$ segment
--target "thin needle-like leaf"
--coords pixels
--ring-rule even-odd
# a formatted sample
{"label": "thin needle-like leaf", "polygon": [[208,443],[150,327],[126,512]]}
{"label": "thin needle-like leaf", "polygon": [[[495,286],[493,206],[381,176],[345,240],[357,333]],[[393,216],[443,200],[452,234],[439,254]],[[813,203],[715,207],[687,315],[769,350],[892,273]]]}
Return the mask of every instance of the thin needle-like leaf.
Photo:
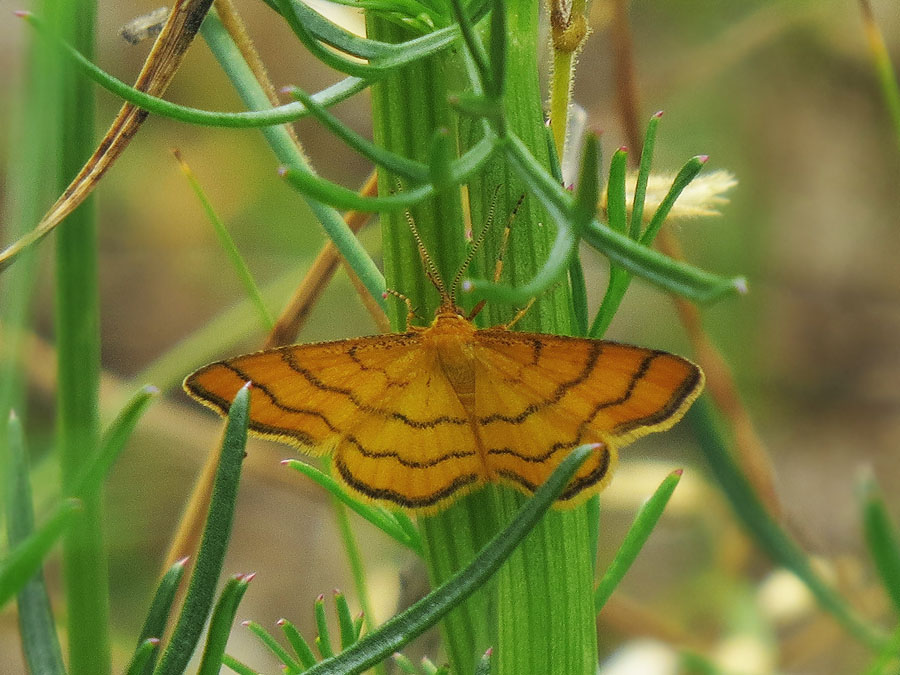
{"label": "thin needle-like leaf", "polygon": [[508,526],[494,537],[475,559],[446,582],[404,612],[392,618],[376,630],[362,638],[350,648],[314,666],[307,671],[308,675],[347,675],[361,672],[388,657],[434,624],[487,581],[531,530],[559,495],[580,466],[595,449],[591,444],[574,449],[560,464],[551,476],[521,508]]}
{"label": "thin needle-like leaf", "polygon": [[208,514],[200,547],[183,608],[170,640],[159,665],[155,670],[155,675],[178,675],[182,673],[195,649],[212,606],[215,591],[230,536],[243,457],[246,444],[250,399],[248,387],[244,386],[236,396],[231,406]]}
{"label": "thin needle-like leaf", "polygon": [[681,477],[683,471],[677,470],[668,476],[646,503],[642,506],[612,561],[600,581],[595,591],[594,598],[595,613],[600,611],[629,569],[651,534]]}

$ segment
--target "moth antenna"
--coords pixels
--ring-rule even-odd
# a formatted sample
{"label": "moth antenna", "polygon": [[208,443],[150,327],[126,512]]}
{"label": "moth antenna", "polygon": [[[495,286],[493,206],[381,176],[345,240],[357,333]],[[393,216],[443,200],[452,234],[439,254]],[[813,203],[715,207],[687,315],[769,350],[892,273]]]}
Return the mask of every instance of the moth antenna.
{"label": "moth antenna", "polygon": [[430,256],[423,242],[410,212],[407,209],[404,213],[409,227],[416,244],[425,268],[426,275],[432,283],[437,289],[443,301],[450,299],[436,266]]}
{"label": "moth antenna", "polygon": [[409,330],[413,327],[412,320],[417,316],[410,298],[399,292],[393,289],[387,288],[383,293],[383,297],[390,295],[399,299],[405,303],[407,310],[406,324],[405,328]]}
{"label": "moth antenna", "polygon": [[489,230],[492,226],[499,194],[500,189],[502,185],[498,183],[495,187],[491,200],[488,215],[484,225],[478,237],[473,242],[466,257],[457,272],[452,282],[450,289],[450,297],[455,305],[456,300],[456,293],[459,285],[466,270],[471,263],[480,247],[483,243]]}

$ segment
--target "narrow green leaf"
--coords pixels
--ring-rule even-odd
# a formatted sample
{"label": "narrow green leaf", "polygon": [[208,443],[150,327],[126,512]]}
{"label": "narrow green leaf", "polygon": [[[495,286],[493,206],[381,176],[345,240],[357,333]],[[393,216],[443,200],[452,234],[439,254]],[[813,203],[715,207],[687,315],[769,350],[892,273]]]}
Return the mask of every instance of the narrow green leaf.
{"label": "narrow green leaf", "polygon": [[[296,164],[281,168],[279,172],[297,191],[318,201],[340,208],[371,212],[377,211],[390,212],[407,210],[414,206],[435,195],[436,191],[433,184],[420,185],[392,195],[375,197],[363,197],[353,190],[337,185],[314,174],[306,167]],[[450,164],[447,171],[447,180],[455,184],[462,184],[473,174],[477,172],[490,157],[493,151],[493,144],[489,138],[477,144],[464,155]]]}
{"label": "narrow green leaf", "polygon": [[418,670],[410,659],[401,653],[397,653],[393,654],[393,661],[402,672],[411,675],[418,675]]}
{"label": "narrow green leaf", "polygon": [[888,49],[881,31],[876,21],[870,0],[863,0],[859,3],[862,16],[864,29],[868,44],[870,54],[886,108],[893,125],[895,136],[895,140],[900,146],[900,84]]}
{"label": "narrow green leaf", "polygon": [[421,555],[422,546],[421,543],[421,536],[417,527],[405,512],[398,510],[390,513],[391,515],[400,528],[405,534],[409,542],[408,546],[415,552]]}
{"label": "narrow green leaf", "polygon": [[297,460],[284,460],[281,464],[300,472],[314,481],[352,510],[404,546],[421,555],[421,543],[410,537],[408,531],[387,511],[381,507],[362,503],[349,495],[337,481],[318,469],[304,462]]}
{"label": "narrow green leaf", "polygon": [[0,607],[4,606],[15,594],[21,590],[40,568],[47,554],[59,538],[72,526],[77,514],[82,511],[81,500],[71,498],[63,501],[47,521],[7,554],[0,563]]}
{"label": "narrow green leaf", "polygon": [[493,81],[493,72],[486,53],[473,24],[468,16],[461,0],[451,0],[454,17],[460,28],[464,41],[478,72],[482,87],[489,98],[497,98],[497,93],[502,84]]}
{"label": "narrow green leaf", "polygon": [[[572,299],[572,315],[573,323],[572,328],[575,335],[586,336],[588,331],[588,303],[585,279],[580,256],[576,254],[571,257],[568,270],[568,275]],[[552,130],[549,126],[545,126],[545,136],[549,159],[549,163],[553,179],[559,184],[563,184],[563,179]],[[599,168],[600,162],[600,146],[598,141],[596,145],[597,158],[596,163]]]}
{"label": "narrow green leaf", "polygon": [[304,669],[291,655],[285,648],[281,646],[272,634],[255,621],[245,621],[243,625],[251,631],[266,647],[277,659],[283,663],[289,672],[296,673],[302,673]]}
{"label": "narrow green leaf", "polygon": [[[745,291],[746,281],[742,278],[724,278],[672,259],[629,238],[594,220],[580,233],[585,241],[608,257],[611,263],[641,277],[667,291],[681,295],[695,302],[708,303],[731,294]],[[518,138],[510,134],[504,146],[511,165],[545,207],[561,230],[570,219],[572,197],[546,173]],[[521,293],[508,293],[506,289],[496,292],[492,288],[489,292],[494,299],[521,302]],[[558,270],[548,270],[547,265],[537,274],[544,279],[549,278],[555,281]],[[478,282],[479,289],[489,288],[485,282]],[[574,238],[569,235],[573,247]],[[538,285],[530,282],[529,287]]]}
{"label": "narrow green leaf", "polygon": [[332,657],[334,654],[327,622],[324,599],[324,595],[319,595],[314,604],[314,611],[317,630],[316,645],[322,657],[327,658]]}
{"label": "narrow green leaf", "polygon": [[[53,34],[40,19],[29,13],[21,14],[27,23],[36,29],[41,37],[53,41],[83,74],[118,97],[154,114],[174,119],[186,123],[215,127],[238,128],[254,128],[278,125],[295,121],[309,115],[309,111],[299,103],[291,103],[264,110],[253,110],[242,112],[211,111],[175,104],[137,89],[103,71],[70,45]],[[368,87],[370,82],[361,78],[349,77],[311,96],[320,105],[330,107],[347,99]]]}
{"label": "narrow green leaf", "polygon": [[900,625],[896,625],[890,637],[865,671],[863,671],[863,675],[897,675],[900,664]]}
{"label": "narrow green leaf", "polygon": [[[628,230],[626,203],[626,183],[627,151],[624,147],[618,149],[612,157],[607,186],[607,212],[610,228],[617,233],[626,234]],[[591,338],[598,338],[602,336],[617,310],[630,282],[630,274],[618,266],[610,265],[609,276],[606,292],[588,334]]]}
{"label": "narrow green leaf", "polygon": [[[623,147],[614,152],[611,162],[607,190],[607,211],[610,227],[617,232],[625,234],[628,230],[626,204],[626,181],[627,149]],[[597,202],[594,202],[595,208]]]}
{"label": "narrow green leaf", "polygon": [[195,565],[184,604],[170,641],[155,672],[156,675],[180,675],[184,670],[197,644],[210,611],[230,535],[247,435],[250,395],[246,385],[236,395],[230,409],[207,518]]}
{"label": "narrow green leaf", "polygon": [[[187,558],[183,558],[174,563],[165,574],[158,585],[139,636],[137,650],[140,651],[148,640],[161,638],[164,633],[178,589],[186,569]],[[146,675],[152,674],[158,655],[158,651],[154,650],[147,659],[143,668],[135,673]],[[137,651],[133,661],[137,656]]]}
{"label": "narrow green leaf", "polygon": [[697,175],[708,160],[708,156],[697,156],[690,159],[677,174],[666,196],[660,204],[639,240],[641,244],[648,246],[652,243],[678,197],[684,189]]}
{"label": "narrow green leaf", "polygon": [[641,232],[646,191],[651,169],[653,154],[658,126],[663,113],[658,111],[651,118],[648,125],[641,154],[639,169],[633,200],[629,231],[629,236],[635,240],[639,240]]}
{"label": "narrow green leaf", "polygon": [[591,444],[574,449],[548,479],[522,507],[508,526],[491,540],[475,559],[450,579],[407,610],[389,620],[375,631],[368,634],[347,650],[318,664],[307,671],[309,675],[347,675],[360,672],[385,659],[430,627],[487,581],[520,543],[561,493],[574,474],[595,448]]}
{"label": "narrow green leaf", "polygon": [[[365,60],[379,58],[396,52],[397,45],[360,37],[329,20],[317,12],[310,6],[302,2],[290,2],[293,12],[312,36],[338,50]],[[286,5],[273,0],[266,0],[267,4],[284,17],[283,9]]]}
{"label": "narrow green leaf", "polygon": [[588,332],[588,336],[594,339],[602,338],[618,309],[630,283],[631,277],[630,273],[620,267],[610,265],[607,288],[600,306]]}
{"label": "narrow green leaf", "polygon": [[200,665],[197,671],[198,675],[219,675],[227,643],[237,610],[242,599],[254,574],[237,574],[229,578],[224,587],[213,611],[211,618],[204,650]]}
{"label": "narrow green leaf", "polygon": [[[40,565],[18,590],[18,620],[23,652],[29,672],[50,675],[65,675],[65,669],[49,598]],[[7,533],[10,548],[16,550],[34,534],[34,518],[32,497],[24,435],[20,421],[15,414],[11,413],[8,421],[6,446],[8,454],[6,502],[5,506]],[[0,564],[0,570],[4,569],[6,560]]]}
{"label": "narrow green leaf", "polygon": [[337,71],[350,75],[371,79],[385,76],[411,63],[428,57],[454,43],[459,35],[456,31],[447,31],[434,38],[433,34],[414,39],[387,49],[379,55],[368,59],[368,63],[363,64],[324,47],[305,25],[304,16],[315,11],[291,0],[274,0],[280,12],[303,45],[321,62]]}
{"label": "narrow green leaf", "polygon": [[900,534],[887,509],[882,496],[873,476],[869,473],[862,482],[860,493],[862,501],[863,529],[868,548],[888,595],[894,603],[895,612],[900,613]]}
{"label": "narrow green leaf", "polygon": [[335,603],[339,626],[341,645],[341,650],[345,649],[351,645],[356,641],[356,633],[348,603],[343,593],[335,590],[333,597]]}
{"label": "narrow green leaf", "polygon": [[223,656],[222,663],[224,665],[240,675],[261,675],[259,672],[227,654]]}
{"label": "narrow green leaf", "polygon": [[429,167],[423,163],[412,160],[384,149],[365,139],[341,122],[324,107],[320,105],[307,93],[294,85],[285,89],[291,96],[304,104],[308,111],[326,127],[353,149],[376,164],[401,177],[415,183],[425,182],[429,176]]}
{"label": "narrow green leaf", "polygon": [[231,266],[257,311],[262,325],[265,330],[270,331],[274,326],[274,321],[263,299],[259,288],[228,230],[216,212],[204,191],[199,181],[178,150],[174,150],[174,155],[180,167],[195,195],[200,203],[209,222],[212,226]]}
{"label": "narrow green leaf", "polygon": [[694,302],[702,304],[710,303],[728,296],[746,292],[746,281],[743,277],[725,278],[673,259],[615,232],[602,224],[593,221],[583,233],[584,240],[609,258],[612,263],[666,291],[680,295]]}
{"label": "narrow green leaf", "polygon": [[882,631],[859,616],[846,600],[816,574],[807,555],[770,515],[747,479],[742,473],[729,452],[717,423],[713,407],[705,395],[700,397],[686,413],[686,419],[693,428],[701,451],[736,514],[756,542],[774,561],[790,570],[804,582],[824,610],[831,613],[848,632],[870,648],[881,649],[886,641]]}
{"label": "narrow green leaf", "polygon": [[489,47],[490,55],[490,79],[493,89],[485,89],[488,96],[497,100],[502,100],[504,93],[506,79],[507,57],[507,21],[504,0],[494,0],[491,4],[490,43]]}
{"label": "narrow green leaf", "polygon": [[469,92],[460,92],[452,94],[448,97],[448,103],[457,111],[470,117],[486,119],[496,124],[503,118],[503,112],[502,102],[498,99],[489,98],[483,95]]}
{"label": "narrow green leaf", "polygon": [[100,449],[79,475],[73,482],[72,494],[79,496],[92,493],[100,488],[126,444],[141,417],[155,397],[159,394],[159,390],[151,385],[145,385],[127,402],[101,438]]}
{"label": "narrow green leaf", "polygon": [[615,589],[622,580],[646,542],[661,516],[664,509],[681,478],[682,470],[677,470],[669,475],[641,508],[615,556],[595,590],[594,599],[595,612],[599,613]]}
{"label": "narrow green leaf", "polygon": [[285,619],[280,619],[277,624],[282,630],[288,642],[294,651],[303,669],[311,668],[317,661],[315,655],[307,642],[298,631],[294,624]]}
{"label": "narrow green leaf", "polygon": [[126,670],[126,675],[141,675],[146,672],[148,668],[152,668],[153,659],[158,649],[161,639],[153,637],[141,641],[136,649]]}
{"label": "narrow green leaf", "polygon": [[[578,233],[594,219],[599,199],[599,142],[597,136],[591,133],[586,136],[577,191],[572,212],[573,229]],[[623,168],[626,154],[622,153]],[[613,161],[614,167],[617,161],[614,155]]]}

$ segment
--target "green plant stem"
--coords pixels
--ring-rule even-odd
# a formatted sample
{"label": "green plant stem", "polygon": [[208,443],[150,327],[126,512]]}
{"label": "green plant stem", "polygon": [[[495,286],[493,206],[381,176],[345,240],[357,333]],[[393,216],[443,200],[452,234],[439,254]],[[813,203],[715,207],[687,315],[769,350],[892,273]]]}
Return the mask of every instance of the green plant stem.
{"label": "green plant stem", "polygon": [[550,83],[550,92],[549,111],[552,122],[552,128],[557,155],[562,159],[564,155],[569,107],[571,103],[571,93],[575,58],[574,53],[557,50],[553,50],[553,62]]}
{"label": "green plant stem", "polygon": [[[552,54],[552,64],[550,82],[549,108],[555,147],[557,156],[562,160],[564,155],[569,110],[571,103],[576,56],[586,36],[586,31],[581,37],[581,41],[577,46],[571,45],[572,39],[561,41],[567,44],[556,44],[557,40],[556,36],[551,40]],[[562,29],[577,25],[586,26],[585,22],[588,2],[584,0],[573,0],[567,9],[561,0],[550,0],[551,26],[554,35]]]}
{"label": "green plant stem", "polygon": [[[431,158],[435,131],[439,129],[456,130],[456,119],[447,101],[450,78],[458,85],[462,68],[457,55],[453,60],[447,54],[440,60],[432,59],[408,68],[372,87],[373,129],[376,142],[391,151],[422,161]],[[497,530],[488,497],[482,492],[461,499],[440,513],[419,519],[424,555],[432,586],[436,588],[468,562]],[[428,319],[438,304],[438,294],[424,274],[422,264],[408,225],[402,213],[382,214],[384,268],[388,285],[410,298],[419,315]],[[413,208],[412,214],[424,242],[447,284],[453,277],[464,256],[464,232],[458,188],[452,188]],[[442,621],[442,633],[454,672],[472,673],[478,656],[490,645],[490,590],[481,590],[452,612]],[[369,16],[368,35],[380,40],[399,41],[406,37],[399,27]],[[393,328],[404,329],[406,309],[400,301],[389,305]],[[388,194],[397,187],[391,177],[380,173],[380,194]]]}
{"label": "green plant stem", "polygon": [[[100,362],[99,309],[97,269],[96,223],[92,203],[88,201],[69,216],[65,227],[59,229],[56,240],[56,322],[58,365],[58,446],[63,495],[73,495],[81,472],[100,447],[100,432],[98,403]],[[104,675],[110,671],[107,562],[104,541],[101,488],[81,494],[84,512],[64,538],[63,571],[66,593],[69,663],[71,675]],[[72,72],[70,65],[66,70],[63,104],[64,124],[59,162],[61,173],[58,188],[61,192],[91,154],[93,147],[93,95],[91,86]],[[95,7],[93,2],[74,3],[62,1],[49,14],[61,35],[87,56],[92,53]]]}
{"label": "green plant stem", "polygon": [[[596,526],[596,500],[574,509],[551,510],[513,555],[498,575],[496,655],[491,669],[502,675],[527,672],[566,675],[592,674],[596,671],[597,651],[593,602],[593,561],[592,534]],[[543,121],[536,57],[541,43],[538,34],[538,4],[527,0],[510,0],[505,3],[508,31],[507,68],[504,105],[509,130],[547,172],[550,162]],[[528,283],[547,261],[556,238],[556,228],[536,197],[528,195],[512,226],[502,282],[514,287]],[[470,186],[473,223],[483,222],[495,185],[502,185],[496,212],[508,214],[525,188],[506,162],[492,162],[482,182]],[[557,285],[540,295],[532,308],[517,325],[516,329],[571,335],[571,300],[567,286]],[[510,488],[498,487],[495,491],[495,508],[502,523],[528,498]],[[482,276],[486,278],[495,261],[502,232],[490,232],[480,261]],[[485,313],[490,324],[504,323],[516,312],[512,305],[488,302]]]}

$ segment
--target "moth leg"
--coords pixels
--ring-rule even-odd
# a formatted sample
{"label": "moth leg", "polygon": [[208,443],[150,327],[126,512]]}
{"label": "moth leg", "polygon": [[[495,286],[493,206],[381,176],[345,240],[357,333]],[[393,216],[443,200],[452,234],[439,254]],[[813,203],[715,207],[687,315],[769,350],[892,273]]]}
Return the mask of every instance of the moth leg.
{"label": "moth leg", "polygon": [[530,309],[533,305],[536,300],[536,297],[532,297],[524,307],[518,311],[510,321],[497,327],[504,329],[509,329],[517,323]]}

